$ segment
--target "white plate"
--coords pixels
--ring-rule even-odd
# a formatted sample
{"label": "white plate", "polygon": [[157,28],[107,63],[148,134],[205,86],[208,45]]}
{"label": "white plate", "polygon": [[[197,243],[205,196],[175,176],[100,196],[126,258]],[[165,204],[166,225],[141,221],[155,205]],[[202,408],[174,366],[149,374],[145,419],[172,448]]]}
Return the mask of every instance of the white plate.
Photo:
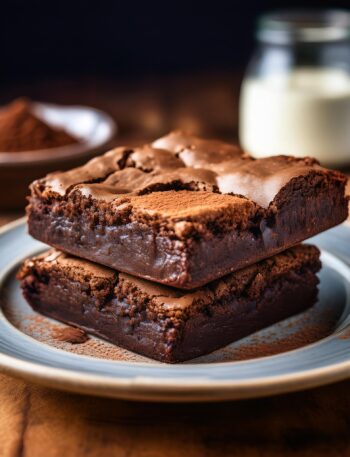
{"label": "white plate", "polygon": [[[298,390],[350,377],[350,228],[346,223],[310,240],[321,248],[323,266],[320,276],[320,296],[317,305],[312,309],[211,354],[183,364],[169,365],[158,363],[119,349],[97,339],[92,339],[73,352],[68,343],[59,348],[53,343],[54,339],[43,335],[42,328],[63,325],[45,318],[38,318],[22,298],[15,275],[19,263],[26,257],[42,250],[45,246],[29,237],[26,232],[25,221],[20,220],[2,229],[0,233],[0,293],[1,297],[0,330],[0,368],[4,372],[49,386],[71,391],[138,400],[167,401],[203,401],[248,398]],[[300,330],[306,334],[321,322],[329,322],[328,336],[322,338],[304,347],[275,355],[243,361],[234,361],[241,354],[262,342],[276,345],[281,339]]]}

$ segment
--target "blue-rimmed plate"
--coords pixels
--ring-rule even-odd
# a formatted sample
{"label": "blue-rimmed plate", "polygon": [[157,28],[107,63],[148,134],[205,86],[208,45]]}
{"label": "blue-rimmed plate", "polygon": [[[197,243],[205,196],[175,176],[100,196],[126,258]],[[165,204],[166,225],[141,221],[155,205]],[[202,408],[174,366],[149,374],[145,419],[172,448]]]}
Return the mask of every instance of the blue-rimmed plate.
{"label": "blue-rimmed plate", "polygon": [[31,238],[26,232],[25,220],[21,219],[0,230],[0,293],[1,301],[0,324],[0,369],[4,372],[49,386],[66,390],[103,396],[156,401],[201,401],[247,398],[298,390],[350,377],[350,225],[344,224],[312,239],[322,250],[323,269],[320,273],[320,294],[318,303],[312,309],[213,353],[184,364],[170,365],[161,364],[121,349],[93,337],[83,344],[72,345],[57,338],[58,330],[62,324],[40,316],[33,312],[22,298],[15,274],[21,261],[28,256],[39,252],[46,247]]}

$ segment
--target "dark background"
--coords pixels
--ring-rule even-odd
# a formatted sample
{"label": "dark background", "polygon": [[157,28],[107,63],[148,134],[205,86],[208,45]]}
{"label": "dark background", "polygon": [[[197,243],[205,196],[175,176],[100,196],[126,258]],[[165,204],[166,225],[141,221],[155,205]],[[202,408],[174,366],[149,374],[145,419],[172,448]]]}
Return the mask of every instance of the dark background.
{"label": "dark background", "polygon": [[81,1],[54,1],[3,0],[0,5],[0,31],[1,61],[0,82],[28,81],[85,75],[106,76],[121,79],[139,79],[144,77],[243,68],[252,52],[254,26],[258,15],[272,9],[295,6],[312,7],[349,7],[349,1],[294,2],[247,0],[224,2],[218,1],[191,3],[187,2],[115,1],[97,0],[93,2]]}

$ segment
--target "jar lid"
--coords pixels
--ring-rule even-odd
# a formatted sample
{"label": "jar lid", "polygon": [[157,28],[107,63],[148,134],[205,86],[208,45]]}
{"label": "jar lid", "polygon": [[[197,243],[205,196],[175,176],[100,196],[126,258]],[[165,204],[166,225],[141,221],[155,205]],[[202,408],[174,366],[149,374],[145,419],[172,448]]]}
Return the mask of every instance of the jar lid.
{"label": "jar lid", "polygon": [[350,12],[343,10],[283,10],[261,16],[258,22],[257,37],[260,41],[278,44],[287,44],[293,42],[321,42],[345,40],[350,38]]}

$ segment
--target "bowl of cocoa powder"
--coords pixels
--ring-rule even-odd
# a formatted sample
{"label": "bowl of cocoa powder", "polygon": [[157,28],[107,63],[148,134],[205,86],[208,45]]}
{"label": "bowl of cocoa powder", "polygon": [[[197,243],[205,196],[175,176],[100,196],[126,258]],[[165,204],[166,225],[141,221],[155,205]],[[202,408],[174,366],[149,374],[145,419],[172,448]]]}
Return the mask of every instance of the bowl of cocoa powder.
{"label": "bowl of cocoa powder", "polygon": [[19,98],[0,109],[0,209],[24,208],[26,202],[25,198],[28,193],[28,186],[33,180],[43,176],[52,171],[69,169],[83,163],[88,159],[110,147],[116,132],[116,125],[112,118],[105,113],[97,109],[83,106],[66,106],[32,101],[26,98]]}

